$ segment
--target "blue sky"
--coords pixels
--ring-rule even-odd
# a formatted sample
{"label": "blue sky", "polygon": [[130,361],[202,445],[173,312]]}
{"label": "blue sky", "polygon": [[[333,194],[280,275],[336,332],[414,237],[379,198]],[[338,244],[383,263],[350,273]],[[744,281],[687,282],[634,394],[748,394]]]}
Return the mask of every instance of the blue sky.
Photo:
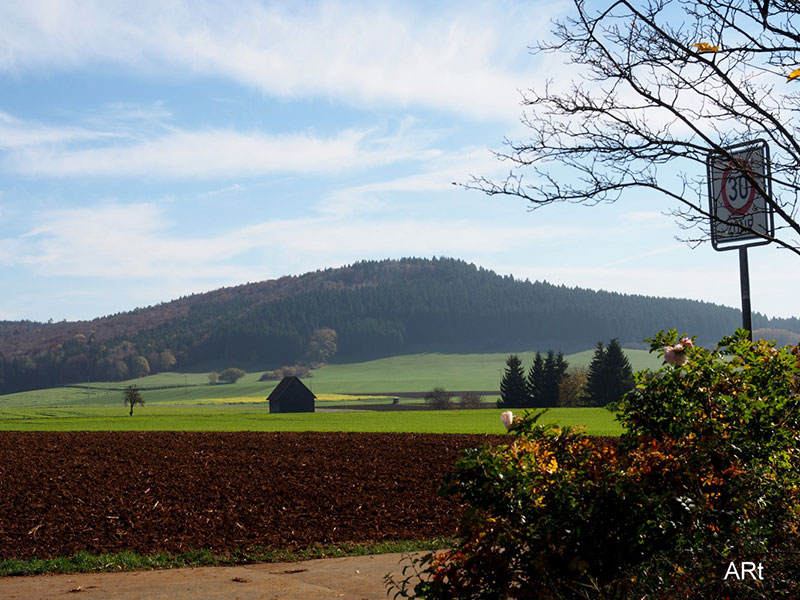
{"label": "blue sky", "polygon": [[[681,230],[664,212],[675,207],[665,200],[633,193],[617,204],[592,207],[561,205],[530,212],[523,201],[453,187],[475,175],[502,177],[508,168],[490,154],[507,138],[524,140],[519,89],[570,76],[561,56],[531,56],[527,46],[548,34],[551,21],[569,10],[564,2],[342,3],[35,1],[0,4],[0,319],[88,319],[222,287],[347,264],[362,259],[451,256],[524,279],[623,292],[682,297],[740,306],[737,253],[717,253],[707,244],[693,250],[673,239]],[[797,258],[767,246],[750,250],[753,309],[774,316],[798,316]]]}

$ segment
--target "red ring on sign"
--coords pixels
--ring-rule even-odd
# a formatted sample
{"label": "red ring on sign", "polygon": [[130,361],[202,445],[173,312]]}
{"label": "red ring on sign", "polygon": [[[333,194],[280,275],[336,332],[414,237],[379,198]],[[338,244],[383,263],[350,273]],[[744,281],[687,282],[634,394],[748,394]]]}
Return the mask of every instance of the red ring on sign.
{"label": "red ring on sign", "polygon": [[751,185],[749,185],[750,189],[749,197],[746,203],[741,208],[735,208],[730,201],[727,194],[726,187],[729,176],[733,169],[727,169],[723,172],[722,181],[722,196],[723,202],[728,209],[731,215],[743,215],[748,212],[753,203],[755,195],[755,188]]}

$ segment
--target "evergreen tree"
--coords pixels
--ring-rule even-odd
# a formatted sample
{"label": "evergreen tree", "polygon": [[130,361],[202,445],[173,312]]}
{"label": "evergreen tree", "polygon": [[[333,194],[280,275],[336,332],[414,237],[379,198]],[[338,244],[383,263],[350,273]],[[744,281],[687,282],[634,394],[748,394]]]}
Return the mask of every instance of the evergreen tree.
{"label": "evergreen tree", "polygon": [[555,360],[555,373],[556,377],[554,387],[554,391],[553,406],[557,406],[560,405],[560,392],[559,394],[560,387],[566,376],[569,365],[564,357],[563,352],[559,351]]}
{"label": "evergreen tree", "polygon": [[497,403],[499,408],[523,408],[529,406],[529,398],[524,371],[520,358],[516,354],[512,354],[507,358],[506,363],[507,367],[501,382],[500,387],[501,397]]}
{"label": "evergreen tree", "polygon": [[558,369],[554,352],[551,348],[548,352],[544,362],[544,392],[542,400],[544,406],[552,407],[557,405],[559,376],[558,378]]}
{"label": "evergreen tree", "polygon": [[546,407],[554,407],[559,405],[559,387],[566,374],[568,364],[561,351],[556,355],[554,351],[550,348],[543,363],[542,391],[537,406]]}
{"label": "evergreen tree", "polygon": [[595,351],[591,364],[590,363],[586,386],[587,401],[590,406],[603,406],[607,403],[605,400],[605,390],[606,386],[605,375],[605,356],[606,352],[602,342],[598,342]]}
{"label": "evergreen tree", "polygon": [[565,359],[563,352],[559,351],[556,358],[557,371],[560,383],[563,378],[566,374],[569,367],[569,363]]}
{"label": "evergreen tree", "polygon": [[605,357],[605,365],[607,384],[608,402],[615,402],[621,398],[625,393],[633,388],[633,372],[628,358],[626,357],[618,340],[615,338],[611,340],[606,348]]}
{"label": "evergreen tree", "polygon": [[544,360],[540,352],[537,352],[528,373],[527,384],[528,393],[531,407],[544,407],[546,406],[544,397],[545,393],[544,389],[545,385],[545,373]]}
{"label": "evergreen tree", "polygon": [[599,341],[593,359],[590,365],[586,389],[589,404],[593,406],[603,406],[619,400],[623,394],[632,388],[633,382],[632,368],[617,339],[613,338],[606,347]]}

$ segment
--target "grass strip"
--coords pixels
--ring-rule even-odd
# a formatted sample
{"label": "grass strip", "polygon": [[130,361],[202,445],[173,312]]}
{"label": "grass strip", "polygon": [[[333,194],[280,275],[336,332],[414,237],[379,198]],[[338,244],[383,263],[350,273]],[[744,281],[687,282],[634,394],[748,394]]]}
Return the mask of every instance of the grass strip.
{"label": "grass strip", "polygon": [[[506,432],[500,420],[501,409],[397,411],[329,412],[270,414],[267,408],[244,404],[235,405],[151,406],[137,407],[132,418],[121,404],[117,407],[99,407],[3,408],[0,403],[0,431],[289,431],[370,432],[405,433],[439,433],[500,434]],[[539,420],[541,424],[556,423],[566,427],[585,426],[588,435],[619,435],[624,431],[612,412],[604,408],[552,408]]]}
{"label": "grass strip", "polygon": [[293,562],[316,559],[392,553],[425,551],[451,547],[457,543],[454,538],[438,538],[429,540],[408,540],[317,545],[294,550],[257,547],[218,554],[206,549],[193,550],[179,554],[163,553],[144,555],[129,551],[114,553],[93,554],[81,552],[69,557],[24,560],[12,559],[0,561],[0,576],[14,576],[144,570],[212,566],[231,566],[258,563]]}

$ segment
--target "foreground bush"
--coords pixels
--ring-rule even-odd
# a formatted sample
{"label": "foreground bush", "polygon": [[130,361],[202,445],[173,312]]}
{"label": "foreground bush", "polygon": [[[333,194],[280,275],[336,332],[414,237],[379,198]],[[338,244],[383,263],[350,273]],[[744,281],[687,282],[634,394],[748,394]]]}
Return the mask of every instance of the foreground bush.
{"label": "foreground bush", "polygon": [[[444,485],[443,493],[459,495],[468,506],[461,527],[461,544],[446,553],[431,554],[407,567],[400,581],[389,580],[396,597],[443,598],[757,598],[796,597],[800,592],[800,563],[797,544],[800,525],[800,417],[798,348],[779,349],[765,342],[750,343],[742,332],[722,340],[714,351],[702,349],[671,331],[651,339],[653,351],[661,352],[669,364],[658,371],[637,373],[636,386],[614,409],[627,431],[619,440],[590,438],[576,431],[538,425],[538,415],[528,415],[511,429],[513,440],[506,446],[468,450]],[[730,573],[731,562],[741,574],[741,561],[762,565],[761,579],[739,579]]]}

